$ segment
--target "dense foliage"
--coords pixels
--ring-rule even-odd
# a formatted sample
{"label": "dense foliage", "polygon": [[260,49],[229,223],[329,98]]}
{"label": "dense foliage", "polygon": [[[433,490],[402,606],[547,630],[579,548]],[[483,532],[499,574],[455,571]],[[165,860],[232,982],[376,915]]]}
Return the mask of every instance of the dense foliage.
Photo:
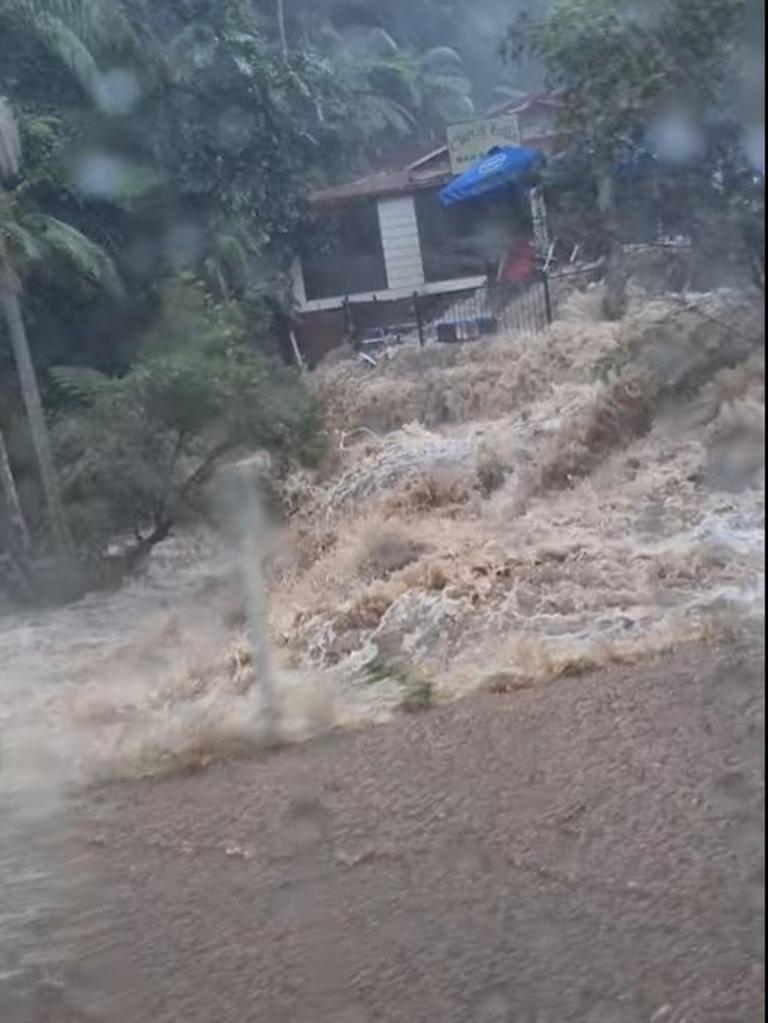
{"label": "dense foliage", "polygon": [[[442,43],[453,30],[443,17],[426,32],[427,16],[445,4],[423,5],[420,31],[410,32],[407,5],[396,5],[383,21],[358,7],[307,3],[262,4],[236,0],[0,0],[0,94],[8,101],[0,128],[0,145],[21,143],[12,165],[0,170],[0,249],[10,317],[19,303],[27,341],[17,330],[14,350],[0,327],[0,425],[15,479],[12,500],[23,508],[33,536],[45,541],[59,488],[44,464],[51,429],[69,522],[79,547],[105,548],[111,535],[127,529],[143,535],[163,536],[181,505],[217,458],[240,443],[266,447],[282,458],[315,458],[320,434],[316,409],[297,378],[280,366],[288,348],[281,327],[291,302],[287,273],[298,227],[306,217],[305,197],[311,187],[399,160],[441,138],[445,122],[474,112],[471,81],[459,51]],[[31,351],[38,381],[17,376],[19,351]],[[49,425],[38,413],[41,391]],[[70,529],[59,515],[61,536]]]}
{"label": "dense foliage", "polygon": [[764,117],[756,107],[751,0],[553,0],[535,5],[534,17],[523,17],[525,0],[392,0],[384,5],[348,0],[0,0],[0,539],[0,554],[10,546],[8,521],[16,522],[13,544],[46,546],[48,538],[101,552],[114,535],[129,530],[146,541],[164,536],[196,488],[223,455],[243,445],[268,449],[280,463],[319,456],[319,412],[285,362],[291,359],[284,325],[292,303],[288,270],[307,216],[306,197],[312,187],[403,162],[444,139],[444,126],[540,82],[539,68],[570,97],[562,117],[565,162],[552,161],[552,174],[581,182],[582,188],[558,188],[580,238],[596,225],[599,245],[615,234],[621,166],[635,195],[638,155],[654,154],[653,205],[639,216],[732,249],[727,234],[743,239],[763,215],[754,128]]}
{"label": "dense foliage", "polygon": [[762,153],[759,139],[764,119],[762,92],[762,5],[746,0],[649,0],[641,5],[627,0],[555,0],[548,15],[522,13],[510,27],[503,46],[508,58],[532,55],[543,63],[550,86],[564,90],[568,97],[560,121],[566,157],[559,166],[571,164],[571,179],[587,185],[575,205],[585,222],[590,217],[610,235],[620,210],[626,212],[638,197],[646,199],[643,214],[653,228],[658,221],[671,233],[686,234],[704,251],[706,259],[719,258],[749,242],[755,251],[750,229],[762,215]]}
{"label": "dense foliage", "polygon": [[[0,0],[0,94],[9,98],[20,127],[24,154],[21,177],[7,185],[20,216],[50,215],[91,240],[115,263],[130,300],[115,318],[114,291],[84,290],[79,274],[53,274],[46,259],[29,260],[26,311],[37,364],[86,362],[111,372],[129,364],[137,331],[152,314],[156,280],[185,266],[196,266],[217,297],[288,300],[284,272],[294,233],[305,212],[304,197],[310,187],[405,158],[441,137],[445,122],[473,112],[471,77],[459,52],[441,43],[457,36],[450,5],[438,0],[416,7],[399,3],[375,17],[365,4],[286,2],[288,50],[282,54],[276,22],[277,6],[234,0],[171,0],[161,4],[143,0]],[[87,257],[83,243],[69,251],[76,261]],[[109,324],[110,344],[103,343],[105,323]]]}
{"label": "dense foliage", "polygon": [[55,434],[65,494],[81,543],[108,542],[117,530],[141,536],[146,528],[153,542],[165,537],[186,502],[207,479],[219,460],[239,447],[261,447],[279,458],[314,463],[323,454],[321,412],[292,369],[272,365],[267,357],[244,344],[243,312],[235,303],[214,304],[190,274],[171,279],[163,289],[163,313],[142,340],[140,357],[126,374],[112,378],[96,371],[61,367],[52,371],[58,388],[70,399],[57,418]]}

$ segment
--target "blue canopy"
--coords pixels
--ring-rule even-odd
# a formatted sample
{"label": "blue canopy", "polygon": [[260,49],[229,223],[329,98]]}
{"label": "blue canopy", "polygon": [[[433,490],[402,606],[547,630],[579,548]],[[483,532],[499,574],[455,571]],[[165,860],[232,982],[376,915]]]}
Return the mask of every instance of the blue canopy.
{"label": "blue canopy", "polygon": [[440,199],[443,206],[449,206],[458,203],[475,199],[511,184],[528,190],[536,184],[539,170],[544,161],[544,156],[540,151],[522,147],[495,147],[485,157],[446,185],[440,192]]}

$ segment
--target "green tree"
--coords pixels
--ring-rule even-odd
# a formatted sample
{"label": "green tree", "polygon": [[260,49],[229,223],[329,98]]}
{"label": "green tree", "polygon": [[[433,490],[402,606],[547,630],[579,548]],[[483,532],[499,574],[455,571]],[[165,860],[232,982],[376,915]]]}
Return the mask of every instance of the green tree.
{"label": "green tree", "polygon": [[564,143],[578,143],[589,155],[588,166],[593,176],[597,209],[607,248],[617,257],[620,238],[617,222],[615,167],[622,154],[641,145],[663,150],[670,165],[696,164],[697,177],[712,202],[718,199],[712,187],[714,172],[722,173],[738,162],[740,127],[733,108],[740,51],[745,45],[748,0],[652,0],[639,6],[624,0],[553,0],[550,12],[543,19],[521,15],[510,28],[503,48],[508,58],[530,53],[545,66],[550,86],[567,91],[560,125]]}
{"label": "green tree", "polygon": [[13,353],[35,453],[48,508],[53,535],[60,556],[73,567],[76,559],[73,542],[63,505],[49,440],[47,426],[36,375],[22,316],[20,293],[21,287],[8,244],[16,229],[10,204],[2,192],[2,182],[18,172],[21,154],[17,128],[9,107],[4,102],[0,104],[0,306]]}
{"label": "green tree", "polygon": [[353,37],[340,33],[326,33],[326,43],[355,103],[360,125],[366,138],[366,147],[373,162],[397,152],[403,140],[422,147],[444,141],[445,124],[472,116],[475,108],[472,96],[472,83],[459,53],[449,46],[437,46],[418,52],[400,47],[388,33],[379,28],[356,32]]}
{"label": "green tree", "polygon": [[278,463],[315,463],[323,454],[323,434],[319,408],[295,371],[281,366],[248,346],[241,312],[236,303],[216,303],[194,277],[185,274],[168,282],[163,289],[163,314],[143,340],[141,356],[124,376],[108,377],[92,370],[61,368],[52,371],[58,386],[71,397],[70,405],[59,415],[55,435],[64,470],[65,497],[82,540],[91,550],[102,551],[117,532],[136,535],[134,554],[142,554],[164,539],[221,459],[239,447],[268,451]]}
{"label": "green tree", "polygon": [[[297,450],[309,455],[318,436],[317,409],[295,379],[252,350],[274,342],[272,309],[288,300],[286,268],[304,222],[308,190],[368,169],[442,136],[444,123],[472,112],[472,87],[455,31],[448,28],[454,0],[399,0],[382,14],[378,32],[358,32],[356,45],[343,27],[304,31],[302,16],[334,4],[267,0],[0,0],[0,93],[8,94],[17,113],[25,159],[7,180],[2,216],[7,287],[3,290],[16,334],[26,326],[34,347],[26,368],[39,376],[48,419],[56,422],[55,452],[65,468],[65,504],[79,542],[106,543],[111,531],[136,528],[144,540],[161,535],[221,452],[239,443],[267,448],[282,458]],[[11,418],[4,409],[16,477],[23,483],[27,464]],[[179,270],[188,270],[205,284],[204,302],[195,288],[179,285]],[[9,359],[0,362],[6,388],[13,377]],[[40,390],[35,384],[37,427],[43,425]]]}
{"label": "green tree", "polygon": [[503,48],[509,57],[530,49],[544,63],[550,86],[567,90],[570,99],[563,109],[561,124],[564,134],[576,136],[593,147],[598,163],[615,159],[618,149],[631,138],[646,135],[656,121],[671,109],[684,109],[702,132],[720,120],[733,91],[735,62],[745,41],[747,0],[679,0],[674,4],[661,0],[652,0],[641,6],[622,0],[554,0],[549,16],[539,20],[522,14],[511,27]]}

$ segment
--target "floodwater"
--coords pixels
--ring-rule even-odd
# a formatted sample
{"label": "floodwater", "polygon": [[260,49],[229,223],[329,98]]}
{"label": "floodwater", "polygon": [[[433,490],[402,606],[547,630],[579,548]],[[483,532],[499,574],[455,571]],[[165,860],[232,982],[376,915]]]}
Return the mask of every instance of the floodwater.
{"label": "floodwater", "polygon": [[[648,375],[632,383],[596,379],[593,366],[627,344],[627,328],[575,320],[558,324],[542,339],[509,340],[447,356],[443,351],[405,352],[366,377],[341,365],[318,378],[318,385],[338,395],[332,414],[344,417],[337,462],[326,477],[309,481],[299,473],[287,490],[298,512],[271,552],[269,602],[278,740],[298,741],[333,727],[384,719],[396,713],[409,683],[429,677],[437,700],[451,699],[495,679],[511,685],[531,684],[714,639],[764,615],[763,347],[729,352],[732,331],[719,329],[685,350],[700,322],[686,311],[657,309],[636,315],[631,338],[672,337],[661,363],[680,374],[681,360],[724,349],[723,359],[697,368],[696,387],[677,408],[658,400],[660,387]],[[238,579],[239,554],[210,532],[185,532],[156,549],[144,573],[114,592],[93,594],[70,607],[10,613],[0,619],[2,782],[0,993],[53,968],[55,941],[41,957],[35,929],[72,901],[82,867],[66,865],[67,806],[71,793],[95,782],[162,775],[253,750],[266,740],[258,703],[254,697],[255,665],[244,630],[247,617]],[[375,659],[394,667],[373,682],[364,669]],[[362,432],[353,445],[344,440],[355,428]]]}

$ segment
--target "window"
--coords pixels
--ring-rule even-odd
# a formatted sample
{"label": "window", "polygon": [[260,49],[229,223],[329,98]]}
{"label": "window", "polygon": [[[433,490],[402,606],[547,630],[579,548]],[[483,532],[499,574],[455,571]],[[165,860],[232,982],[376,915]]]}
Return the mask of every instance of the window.
{"label": "window", "polygon": [[302,265],[306,296],[309,300],[344,296],[386,290],[387,279],[381,240],[376,200],[366,198],[351,200],[319,214],[303,246]]}

